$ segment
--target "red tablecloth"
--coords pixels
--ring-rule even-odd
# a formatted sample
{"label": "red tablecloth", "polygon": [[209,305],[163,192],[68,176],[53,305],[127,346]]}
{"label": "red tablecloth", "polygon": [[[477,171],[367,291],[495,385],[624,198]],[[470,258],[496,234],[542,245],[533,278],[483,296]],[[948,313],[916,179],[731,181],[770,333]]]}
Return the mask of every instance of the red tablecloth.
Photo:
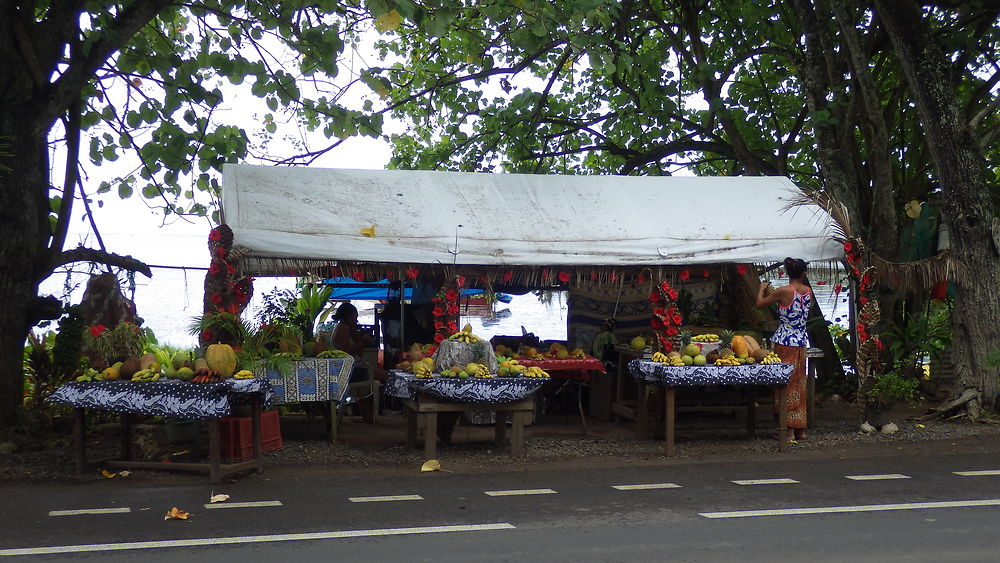
{"label": "red tablecloth", "polygon": [[553,379],[561,379],[573,374],[561,374],[558,372],[577,372],[584,381],[588,380],[590,371],[606,372],[604,365],[599,359],[588,355],[585,359],[578,359],[574,358],[564,359],[531,360],[526,357],[521,357],[517,358],[518,363],[528,367],[536,366],[548,372]]}

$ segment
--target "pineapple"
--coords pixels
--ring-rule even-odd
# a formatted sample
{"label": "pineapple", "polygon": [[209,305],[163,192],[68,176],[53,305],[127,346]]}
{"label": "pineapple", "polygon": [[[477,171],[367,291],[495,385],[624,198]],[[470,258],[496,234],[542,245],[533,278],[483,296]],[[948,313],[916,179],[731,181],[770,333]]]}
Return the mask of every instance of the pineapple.
{"label": "pineapple", "polygon": [[725,330],[720,337],[720,346],[719,353],[721,357],[736,356],[731,346],[734,335],[735,337],[733,330]]}
{"label": "pineapple", "polygon": [[678,336],[680,344],[680,353],[683,355],[687,355],[693,357],[701,353],[701,347],[696,344],[693,344],[692,339],[692,334],[690,330],[681,330]]}

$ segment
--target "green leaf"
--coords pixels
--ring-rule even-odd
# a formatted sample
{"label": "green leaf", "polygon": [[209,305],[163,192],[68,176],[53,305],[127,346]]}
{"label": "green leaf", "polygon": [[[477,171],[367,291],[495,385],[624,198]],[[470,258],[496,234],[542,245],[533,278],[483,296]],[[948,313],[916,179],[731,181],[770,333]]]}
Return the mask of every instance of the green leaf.
{"label": "green leaf", "polygon": [[118,191],[119,197],[122,199],[128,199],[133,194],[132,186],[127,183],[123,182],[119,184]]}

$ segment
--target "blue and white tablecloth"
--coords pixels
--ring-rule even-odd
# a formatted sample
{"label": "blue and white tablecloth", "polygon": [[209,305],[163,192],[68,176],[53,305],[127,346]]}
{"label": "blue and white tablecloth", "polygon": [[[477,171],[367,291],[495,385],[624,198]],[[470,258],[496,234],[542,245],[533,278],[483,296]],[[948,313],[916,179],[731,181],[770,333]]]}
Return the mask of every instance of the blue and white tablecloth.
{"label": "blue and white tablecloth", "polygon": [[307,401],[334,401],[343,402],[348,391],[348,384],[354,364],[354,358],[346,358],[308,358],[293,362],[294,371],[286,376],[276,370],[257,369],[255,373],[258,377],[266,376],[274,394],[273,404],[295,403]]}
{"label": "blue and white tablecloth", "polygon": [[485,379],[465,379],[436,377],[428,378],[416,378],[413,374],[393,369],[387,376],[386,391],[389,395],[406,399],[415,399],[418,393],[425,393],[440,398],[457,402],[494,404],[515,402],[525,399],[541,388],[547,380],[542,378],[508,377],[500,377]]}
{"label": "blue and white tablecloth", "polygon": [[71,382],[57,389],[47,400],[75,407],[92,408],[116,412],[170,417],[188,420],[220,418],[231,414],[233,404],[241,403],[242,395],[253,393],[261,393],[263,406],[269,406],[272,396],[271,387],[264,378],[247,379],[229,379],[216,383],[193,383],[176,380],[168,380],[153,382],[112,381],[90,382]]}
{"label": "blue and white tablecloth", "polygon": [[713,385],[787,385],[794,366],[790,364],[751,364],[735,366],[717,366],[713,365],[693,366],[669,366],[646,359],[633,359],[628,365],[631,375],[637,380],[641,380],[647,383],[673,387]]}

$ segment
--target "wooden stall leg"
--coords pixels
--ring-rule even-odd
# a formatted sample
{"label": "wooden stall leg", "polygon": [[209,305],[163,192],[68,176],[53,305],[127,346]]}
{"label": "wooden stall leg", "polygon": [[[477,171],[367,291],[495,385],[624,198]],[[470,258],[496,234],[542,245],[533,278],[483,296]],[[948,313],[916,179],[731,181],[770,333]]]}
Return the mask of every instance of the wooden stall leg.
{"label": "wooden stall leg", "polygon": [[779,447],[780,452],[786,451],[787,447],[787,428],[786,424],[787,414],[787,386],[778,386],[778,399],[779,403],[777,428]]}
{"label": "wooden stall leg", "polygon": [[636,411],[638,430],[640,434],[644,434],[647,432],[648,412],[647,392],[648,388],[644,381],[640,380],[637,383],[637,404]]}
{"label": "wooden stall leg", "polygon": [[263,472],[263,457],[262,440],[260,428],[261,424],[261,407],[259,395],[255,393],[251,399],[251,421],[253,441],[253,455],[256,462],[256,468],[257,472]]}
{"label": "wooden stall leg", "polygon": [[436,455],[437,427],[437,412],[429,412],[418,415],[425,419],[424,442],[424,449],[425,459],[435,459]]}
{"label": "wooden stall leg", "polygon": [[529,413],[518,411],[511,412],[512,420],[512,429],[510,451],[511,456],[519,456],[522,452],[524,437],[524,421]]}
{"label": "wooden stall leg", "polygon": [[330,400],[330,443],[336,443],[338,438],[338,402],[334,400]]}
{"label": "wooden stall leg", "polygon": [[210,419],[208,424],[209,444],[209,469],[210,481],[213,483],[221,482],[221,446],[220,425],[218,419]]}
{"label": "wooden stall leg", "polygon": [[756,388],[752,387],[745,388],[746,398],[746,406],[747,428],[748,434],[752,439],[756,433],[756,402],[755,400],[757,395]]}
{"label": "wooden stall leg", "polygon": [[81,477],[86,476],[87,470],[86,444],[85,427],[85,408],[75,408],[73,420],[73,432],[77,474]]}
{"label": "wooden stall leg", "polygon": [[415,448],[417,441],[417,412],[409,405],[404,402],[403,410],[406,426],[406,441],[405,445],[409,449]]}
{"label": "wooden stall leg", "polygon": [[587,434],[587,426],[586,419],[582,402],[583,380],[584,371],[580,370],[574,379],[577,385],[577,389],[576,391],[578,403],[578,409],[581,420],[581,427],[583,436]]}
{"label": "wooden stall leg", "polygon": [[499,411],[494,411],[495,421],[495,446],[498,448],[504,448],[506,437],[506,413]]}
{"label": "wooden stall leg", "polygon": [[122,460],[132,460],[132,441],[131,437],[132,415],[128,413],[122,413],[120,420],[120,439],[121,443],[120,450]]}
{"label": "wooden stall leg", "polygon": [[618,360],[616,368],[616,374],[614,386],[615,390],[615,398],[612,405],[613,419],[616,424],[621,422],[622,418],[620,414],[615,410],[614,405],[622,403],[624,391],[623,387],[624,383],[623,374],[623,359],[621,353],[618,351]]}
{"label": "wooden stall leg", "polygon": [[675,420],[676,410],[675,406],[676,390],[670,387],[665,387],[665,426],[664,449],[664,455],[671,458],[674,454],[675,448]]}

